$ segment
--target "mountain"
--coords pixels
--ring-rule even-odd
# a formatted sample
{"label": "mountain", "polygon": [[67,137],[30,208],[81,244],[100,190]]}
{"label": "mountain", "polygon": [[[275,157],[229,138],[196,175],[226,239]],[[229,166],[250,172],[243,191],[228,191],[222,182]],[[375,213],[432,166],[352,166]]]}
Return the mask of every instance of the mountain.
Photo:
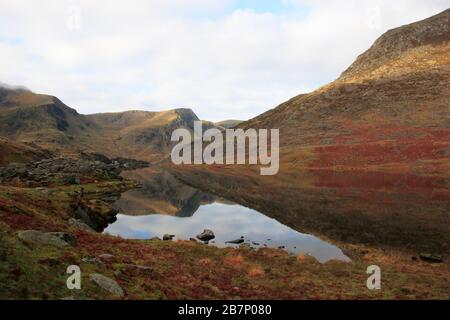
{"label": "mountain", "polygon": [[[194,127],[194,121],[201,121],[191,109],[175,109],[161,112],[137,111],[130,111],[115,113],[92,114],[86,117],[101,129],[98,134],[97,138],[100,143],[96,143],[98,150],[108,155],[120,153],[121,156],[127,154],[139,159],[154,160],[161,159],[169,154],[172,144],[170,140],[172,132],[178,128],[185,128],[192,131]],[[210,123],[204,122],[204,129],[212,127]]]}
{"label": "mountain", "polygon": [[237,128],[280,128],[280,169],[276,176],[261,176],[257,166],[222,165],[206,166],[169,166],[176,176],[193,186],[216,194],[262,212],[300,232],[309,233],[344,244],[366,245],[412,252],[449,252],[450,232],[448,221],[448,205],[450,201],[450,122],[449,111],[450,83],[450,9],[435,16],[389,31],[383,35],[344,72],[337,80],[310,93],[297,96],[255,118],[240,124]]}
{"label": "mountain", "polygon": [[231,129],[237,126],[243,122],[245,121],[239,120],[225,120],[223,121],[222,121],[214,123],[216,126],[222,127],[226,129]]}
{"label": "mountain", "polygon": [[299,163],[304,166],[325,167],[345,166],[343,167],[403,166],[412,165],[416,166],[436,164],[449,159],[448,152],[450,137],[449,101],[450,93],[450,9],[430,18],[389,31],[383,35],[364,53],[335,81],[309,94],[300,95],[257,117],[240,125],[241,128],[280,128],[280,142],[282,146],[283,161]]}
{"label": "mountain", "polygon": [[67,106],[57,98],[49,95],[36,94],[26,89],[0,86],[0,136],[6,137],[16,141],[27,142],[33,142],[45,147],[69,148],[82,147],[86,142],[99,128],[85,116],[77,113],[77,111]]}
{"label": "mountain", "polygon": [[[140,111],[132,111],[86,115],[79,114],[76,110],[69,107],[57,98],[52,96],[33,93],[26,88],[9,86],[2,84],[0,88],[0,136],[19,142],[32,142],[49,149],[70,153],[81,151],[89,151],[103,154],[113,157],[127,157],[131,155],[137,159],[158,161],[170,154],[170,148],[172,144],[170,140],[173,130],[180,128],[185,128],[192,131],[194,122],[200,120],[191,109],[176,109],[158,112]],[[213,127],[214,123],[203,121],[204,130]]]}

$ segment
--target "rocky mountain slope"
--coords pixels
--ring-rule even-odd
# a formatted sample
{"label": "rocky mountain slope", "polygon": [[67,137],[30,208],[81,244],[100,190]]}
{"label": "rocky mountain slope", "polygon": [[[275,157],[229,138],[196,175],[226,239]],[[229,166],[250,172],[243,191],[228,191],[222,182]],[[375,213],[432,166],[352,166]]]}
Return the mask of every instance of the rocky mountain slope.
{"label": "rocky mountain slope", "polygon": [[371,168],[390,167],[427,166],[429,170],[442,172],[448,170],[450,131],[449,102],[450,90],[450,9],[425,20],[389,31],[377,40],[370,49],[364,53],[335,81],[309,94],[300,95],[257,117],[239,126],[243,128],[280,128],[283,161],[298,166],[323,167],[367,167]]}
{"label": "rocky mountain slope", "polygon": [[75,110],[67,106],[57,98],[49,95],[36,94],[26,89],[9,89],[5,87],[0,87],[0,136],[6,137],[16,141],[25,142],[33,142],[45,147],[53,146],[62,147],[68,147],[83,146],[89,138],[97,132],[99,128],[85,116],[77,113]]}
{"label": "rocky mountain slope", "polygon": [[[194,121],[200,120],[191,109],[175,109],[161,112],[135,111],[86,115],[79,114],[76,110],[67,106],[56,97],[34,93],[26,89],[9,87],[2,85],[0,89],[0,136],[19,142],[32,142],[48,149],[61,151],[67,153],[85,151],[101,153],[113,157],[127,157],[131,155],[137,159],[157,161],[169,155],[171,143],[170,138],[173,131],[178,128],[193,130]],[[213,123],[204,121],[204,129],[214,127]]]}
{"label": "rocky mountain slope", "polygon": [[411,252],[430,251],[442,254],[450,252],[448,248],[450,229],[448,210],[450,199],[449,185],[450,163],[450,9],[428,19],[389,31],[376,41],[372,47],[358,58],[337,80],[308,94],[302,94],[251,120],[240,124],[238,128],[280,128],[280,170],[276,176],[260,176],[258,168],[250,166],[171,166],[177,176],[195,187],[218,194],[265,213],[296,230],[316,235],[339,242],[361,244]]}
{"label": "rocky mountain slope", "polygon": [[[168,156],[172,145],[170,140],[172,132],[178,128],[185,128],[192,131],[194,127],[194,121],[201,121],[191,109],[174,109],[160,112],[136,111],[130,111],[115,113],[108,113],[89,115],[88,118],[101,128],[96,138],[99,142],[95,144],[98,151],[108,155],[119,154],[123,155],[132,154],[136,159],[158,160]],[[203,122],[205,130],[214,125],[208,122]]]}

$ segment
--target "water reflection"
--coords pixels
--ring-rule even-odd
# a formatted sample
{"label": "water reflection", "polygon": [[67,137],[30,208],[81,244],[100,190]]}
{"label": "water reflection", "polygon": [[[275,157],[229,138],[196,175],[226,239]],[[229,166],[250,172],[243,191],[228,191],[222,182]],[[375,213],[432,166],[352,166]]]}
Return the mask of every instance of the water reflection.
{"label": "water reflection", "polygon": [[132,216],[154,214],[162,214],[183,217],[190,217],[197,211],[201,204],[206,204],[215,201],[216,197],[201,192],[182,183],[165,171],[153,168],[140,169],[142,170],[128,171],[123,174],[125,178],[131,179],[140,182],[141,188],[131,190],[121,195],[120,199],[113,205],[120,211]]}
{"label": "water reflection", "polygon": [[361,245],[399,250],[408,254],[427,252],[448,256],[450,240],[450,206],[449,177],[444,175],[417,175],[412,172],[378,172],[351,170],[344,171],[320,169],[296,170],[283,170],[275,177],[262,177],[257,173],[236,168],[228,169],[217,168],[197,169],[187,168],[174,172],[178,177],[203,189],[210,190],[247,207],[260,211],[292,229],[325,237],[340,243]]}
{"label": "water reflection", "polygon": [[237,245],[224,243],[244,236],[245,243],[255,248],[267,247],[274,248],[282,247],[292,254],[305,253],[312,255],[320,262],[325,262],[331,259],[349,261],[340,249],[311,235],[300,233],[259,212],[201,192],[185,185],[164,172],[155,172],[150,169],[144,169],[132,173],[126,178],[131,178],[141,181],[143,188],[126,192],[116,204],[121,213],[117,217],[117,221],[109,226],[105,232],[126,238],[135,239],[146,239],[154,237],[162,238],[163,234],[172,234],[176,235],[175,239],[187,240],[194,237],[205,229],[210,229],[214,231],[216,238],[209,243],[220,247]]}
{"label": "water reflection", "polygon": [[175,234],[176,238],[185,240],[194,237],[205,229],[210,229],[214,231],[216,238],[210,243],[221,247],[234,245],[224,243],[227,241],[237,239],[244,235],[246,244],[256,248],[263,247],[277,248],[283,245],[286,250],[293,254],[308,253],[321,262],[325,262],[332,259],[349,260],[340,249],[313,236],[300,233],[254,210],[238,205],[225,204],[216,202],[208,205],[201,205],[192,217],[186,218],[157,214],[142,216],[130,216],[123,214],[118,215],[116,222],[108,227],[105,231],[111,234],[133,239],[148,239],[156,236],[161,238],[165,234]]}

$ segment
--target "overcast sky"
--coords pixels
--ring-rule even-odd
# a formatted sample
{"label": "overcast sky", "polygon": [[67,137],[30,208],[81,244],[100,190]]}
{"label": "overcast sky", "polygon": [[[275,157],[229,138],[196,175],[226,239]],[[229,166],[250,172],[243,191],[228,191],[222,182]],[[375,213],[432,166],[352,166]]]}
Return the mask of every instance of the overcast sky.
{"label": "overcast sky", "polygon": [[247,119],[259,114],[298,94],[310,91],[335,79],[356,57],[370,46],[374,40],[388,29],[428,17],[450,7],[450,0],[250,0],[95,0],[0,0],[0,82],[25,86],[36,92],[54,95],[83,114],[133,109],[162,110],[178,107],[191,107],[200,118],[214,121],[232,118]]}

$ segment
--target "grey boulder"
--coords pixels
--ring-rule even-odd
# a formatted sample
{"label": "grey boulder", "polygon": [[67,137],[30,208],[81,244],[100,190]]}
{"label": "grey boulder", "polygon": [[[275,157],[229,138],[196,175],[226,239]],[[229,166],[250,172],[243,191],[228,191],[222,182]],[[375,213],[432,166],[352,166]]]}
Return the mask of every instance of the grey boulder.
{"label": "grey boulder", "polygon": [[202,241],[209,241],[215,238],[214,232],[208,229],[205,229],[204,231],[196,236],[197,238],[198,239]]}
{"label": "grey boulder", "polygon": [[124,291],[116,281],[103,275],[96,273],[89,275],[90,280],[100,287],[101,288],[107,291],[113,295],[119,297],[123,297],[124,295]]}
{"label": "grey boulder", "polygon": [[53,246],[61,248],[67,247],[74,246],[77,240],[71,235],[67,233],[59,232],[49,232],[47,233],[35,230],[26,230],[24,231],[18,231],[18,238],[28,245],[36,245],[36,244]]}

